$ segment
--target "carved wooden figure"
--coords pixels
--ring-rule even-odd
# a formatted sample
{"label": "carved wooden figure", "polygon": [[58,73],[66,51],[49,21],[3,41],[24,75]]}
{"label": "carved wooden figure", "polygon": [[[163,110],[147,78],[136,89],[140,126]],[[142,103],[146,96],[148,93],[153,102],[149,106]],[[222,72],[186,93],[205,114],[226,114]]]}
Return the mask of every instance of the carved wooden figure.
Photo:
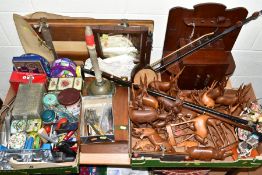
{"label": "carved wooden figure", "polygon": [[159,115],[155,109],[153,108],[147,108],[147,110],[138,110],[132,109],[130,106],[129,111],[130,120],[135,124],[151,123],[157,120],[159,116]]}
{"label": "carved wooden figure", "polygon": [[215,100],[209,96],[208,95],[209,92],[214,89],[217,83],[218,82],[213,82],[206,92],[203,93],[201,97],[201,101],[206,107],[213,108],[215,107]]}
{"label": "carved wooden figure", "polygon": [[177,96],[180,90],[178,86],[178,79],[182,73],[184,69],[183,67],[176,75],[175,77],[172,73],[172,75],[170,81],[170,89],[168,93],[169,93],[169,95],[173,96]]}
{"label": "carved wooden figure", "polygon": [[175,151],[171,144],[166,140],[159,136],[159,134],[152,128],[133,128],[135,133],[135,134],[139,134],[141,139],[145,138],[145,137],[149,139],[149,140],[155,147],[155,151],[159,151],[163,149],[165,149],[166,152],[175,152]]}
{"label": "carved wooden figure", "polygon": [[139,102],[139,104],[143,104],[143,105],[152,107],[156,109],[158,108],[158,102],[156,98],[152,96],[147,93],[147,77],[145,74],[144,81],[142,81],[141,77],[140,80],[140,84],[139,95],[137,95],[136,100],[140,101]]}
{"label": "carved wooden figure", "polygon": [[183,101],[177,100],[178,101],[173,101],[163,97],[157,97],[157,99],[161,105],[164,109],[165,111],[169,112],[171,111],[177,114],[177,113],[181,112],[183,103],[181,102]]}
{"label": "carved wooden figure", "polygon": [[139,140],[139,142],[138,140],[133,148],[135,150],[137,150],[148,151],[152,149],[153,151],[154,147],[150,141],[148,140]]}
{"label": "carved wooden figure", "polygon": [[155,81],[150,82],[148,86],[149,88],[157,90],[157,91],[166,92],[170,89],[170,82],[166,81],[167,82],[163,82],[158,80],[153,80]]}
{"label": "carved wooden figure", "polygon": [[212,159],[219,160],[223,160],[227,157],[233,154],[231,153],[233,152],[226,152],[226,150],[220,150],[213,147],[202,147],[195,146],[191,147],[188,147],[186,151],[189,155],[190,158],[193,159],[207,161],[211,161]]}
{"label": "carved wooden figure", "polygon": [[[190,136],[182,141],[181,142],[185,141],[193,137],[202,144],[206,144],[207,143],[206,140],[208,133],[207,125],[207,121],[209,118],[209,116],[207,115],[200,115],[195,118],[187,121],[186,121],[174,124],[170,124],[172,127],[186,124],[188,126],[182,129],[189,128],[193,129],[192,132],[188,132],[184,134],[183,135],[190,135]],[[193,123],[193,128],[189,125],[187,124]],[[177,137],[183,136],[181,135],[177,135],[179,136],[174,136]]]}

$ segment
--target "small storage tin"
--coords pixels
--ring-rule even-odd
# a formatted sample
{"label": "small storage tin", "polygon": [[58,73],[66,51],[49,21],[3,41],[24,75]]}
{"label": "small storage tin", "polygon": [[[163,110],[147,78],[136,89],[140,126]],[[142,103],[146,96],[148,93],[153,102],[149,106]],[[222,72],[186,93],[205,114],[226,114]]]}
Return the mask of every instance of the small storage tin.
{"label": "small storage tin", "polygon": [[51,77],[59,78],[64,77],[76,77],[76,64],[74,62],[67,58],[62,58],[55,60],[53,64],[52,63],[51,72]]}
{"label": "small storage tin", "polygon": [[58,101],[61,105],[65,106],[67,110],[75,116],[79,115],[80,113],[80,106],[81,96],[79,91],[74,88],[67,88],[69,89],[62,90],[58,95]]}
{"label": "small storage tin", "polygon": [[48,76],[50,76],[50,66],[47,60],[43,57],[39,55],[35,54],[27,53],[29,54],[25,54],[18,57],[13,57],[13,60],[12,60],[14,67],[15,70],[21,72],[41,73],[45,73]]}
{"label": "small storage tin", "polygon": [[11,136],[8,142],[9,148],[12,149],[22,149],[24,146],[26,139],[26,134],[22,132],[18,133],[16,133]]}
{"label": "small storage tin", "polygon": [[44,123],[52,123],[55,119],[56,117],[56,113],[52,110],[45,110],[41,113],[41,117]]}
{"label": "small storage tin", "polygon": [[58,86],[57,89],[60,90],[64,90],[68,88],[72,88],[74,83],[74,78],[72,77],[68,78],[59,78],[58,82]]}
{"label": "small storage tin", "polygon": [[14,119],[33,119],[40,118],[40,114],[43,108],[42,99],[43,96],[46,90],[45,86],[44,84],[34,83],[32,84],[19,84],[19,86],[16,98],[14,103],[14,107],[12,111],[12,115]]}
{"label": "small storage tin", "polygon": [[58,105],[57,95],[53,93],[49,93],[45,95],[44,95],[43,99],[42,99],[44,107],[47,108],[51,108],[57,105]]}

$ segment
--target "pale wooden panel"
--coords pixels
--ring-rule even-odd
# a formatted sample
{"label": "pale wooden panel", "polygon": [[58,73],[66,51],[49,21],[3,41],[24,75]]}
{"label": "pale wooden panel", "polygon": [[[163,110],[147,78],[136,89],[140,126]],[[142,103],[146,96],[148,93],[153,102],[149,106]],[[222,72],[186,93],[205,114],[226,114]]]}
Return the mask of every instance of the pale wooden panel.
{"label": "pale wooden panel", "polygon": [[101,165],[130,165],[130,159],[129,154],[109,154],[91,153],[80,153],[80,164],[84,164]]}

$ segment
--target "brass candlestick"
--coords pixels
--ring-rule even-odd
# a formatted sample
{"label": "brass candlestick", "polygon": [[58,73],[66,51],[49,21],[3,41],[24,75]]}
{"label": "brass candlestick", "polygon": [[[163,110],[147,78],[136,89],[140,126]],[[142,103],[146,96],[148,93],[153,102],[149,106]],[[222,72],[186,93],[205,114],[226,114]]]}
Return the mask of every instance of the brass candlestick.
{"label": "brass candlestick", "polygon": [[94,37],[92,30],[89,26],[86,26],[85,33],[87,49],[88,49],[92,65],[93,69],[95,73],[95,78],[88,87],[88,94],[91,95],[106,95],[113,94],[114,90],[114,84],[110,81],[102,78],[102,73],[100,69],[99,70],[99,66],[97,58],[97,54],[95,46]]}

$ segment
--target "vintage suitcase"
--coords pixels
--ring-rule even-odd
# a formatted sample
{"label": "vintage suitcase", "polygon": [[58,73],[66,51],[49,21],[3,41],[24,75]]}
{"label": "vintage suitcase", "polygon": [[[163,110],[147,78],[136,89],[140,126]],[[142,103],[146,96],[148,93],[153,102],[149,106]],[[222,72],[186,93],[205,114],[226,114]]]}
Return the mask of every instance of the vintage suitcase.
{"label": "vintage suitcase", "polygon": [[[194,5],[194,9],[188,9],[180,7],[172,8],[169,12],[169,14],[163,51],[163,56],[164,56],[171,52],[176,50],[202,36],[214,32],[220,32],[229,27],[246,18],[247,14],[247,10],[243,8],[226,9],[225,5],[212,3],[206,3],[202,4]],[[211,43],[197,51],[185,57],[175,64],[173,64],[168,67],[166,72],[171,73],[178,73],[183,67],[184,69],[178,80],[180,89],[202,89],[207,86],[210,86],[214,80],[221,81],[224,76],[231,75],[234,71],[235,65],[231,50],[240,31],[239,29],[216,41]],[[174,55],[169,57],[166,61],[171,60],[178,56],[182,55],[184,52],[181,50]],[[200,43],[200,40],[196,41]]]}
{"label": "vintage suitcase", "polygon": [[[207,131],[205,136],[209,137],[210,143],[204,143],[205,138],[202,140],[197,137],[201,134],[193,133],[198,131],[197,125],[198,116],[207,115],[199,120],[203,121],[210,116],[217,119],[215,115],[194,109],[191,105],[187,106],[188,103],[206,106],[206,104],[200,104],[195,95],[204,96],[199,89],[204,90],[213,88],[209,86],[216,80],[223,85],[222,80],[233,73],[235,66],[233,58],[230,51],[240,30],[238,30],[215,42],[208,45],[189,56],[184,58],[178,63],[170,65],[165,72],[161,72],[163,84],[158,81],[151,82],[146,82],[146,79],[142,82],[142,90],[138,91],[131,91],[130,119],[132,128],[130,134],[131,165],[134,167],[156,167],[160,168],[167,167],[186,168],[190,167],[199,168],[249,168],[261,166],[262,162],[261,155],[261,143],[257,149],[256,156],[244,158],[240,156],[225,157],[221,159],[217,156],[221,153],[225,155],[221,148],[226,148],[226,146],[221,147],[216,145],[227,140],[241,142],[241,140],[232,135],[227,132],[226,137],[212,140],[212,134],[221,132],[223,128],[214,132],[210,128],[208,122],[204,125],[198,127],[202,129],[207,127]],[[178,49],[187,43],[191,33],[193,36],[191,40],[213,31],[217,28],[222,31],[229,26],[235,25],[237,21],[245,19],[247,12],[244,8],[237,8],[226,10],[226,6],[219,4],[201,4],[194,6],[193,10],[177,7],[170,10],[163,56],[173,51]],[[242,99],[249,103],[256,98],[251,85],[247,85],[245,94]],[[160,98],[154,98],[147,95],[143,90],[147,84],[160,94]],[[234,93],[238,90],[224,84],[225,92],[229,94]],[[205,149],[204,145],[208,147],[209,152],[201,152],[196,148]],[[178,82],[174,74],[178,74],[183,69],[182,73],[178,78]],[[178,145],[178,143],[186,143],[191,146]],[[196,149],[195,156],[190,150]],[[239,114],[233,113],[229,114],[239,117]],[[151,90],[147,90],[149,95],[153,94]],[[235,143],[226,142],[231,146]],[[210,111],[216,107],[209,107]],[[190,25],[194,23],[195,29]],[[172,95],[174,100],[170,101]],[[150,106],[151,110],[145,108]],[[174,56],[168,59],[177,58]],[[196,111],[199,113],[193,116]],[[163,96],[168,97],[160,99]],[[207,159],[208,155],[212,157]],[[188,124],[193,121],[192,125]]]}
{"label": "vintage suitcase", "polygon": [[[73,18],[62,17],[58,18],[48,18],[47,21],[52,37],[55,49],[59,57],[65,57],[70,58],[80,64],[82,64],[88,58],[88,54],[85,42],[85,26],[91,26],[95,37],[96,49],[99,57],[105,58],[101,46],[100,37],[105,35],[123,35],[128,37],[138,51],[136,58],[136,62],[141,66],[149,64],[152,42],[153,24],[153,20],[130,20],[122,19],[124,20],[77,18]],[[130,165],[129,150],[129,130],[128,107],[128,89],[120,86],[116,86],[116,92],[113,97],[113,107],[115,138],[115,142],[111,143],[89,144],[80,144],[80,164],[93,164],[122,165]],[[39,14],[33,14],[28,16],[27,20],[31,26],[35,26],[39,24]],[[91,79],[86,79],[85,83],[87,86]],[[84,88],[83,92],[84,96],[87,93]],[[36,27],[35,31],[41,36]]]}

